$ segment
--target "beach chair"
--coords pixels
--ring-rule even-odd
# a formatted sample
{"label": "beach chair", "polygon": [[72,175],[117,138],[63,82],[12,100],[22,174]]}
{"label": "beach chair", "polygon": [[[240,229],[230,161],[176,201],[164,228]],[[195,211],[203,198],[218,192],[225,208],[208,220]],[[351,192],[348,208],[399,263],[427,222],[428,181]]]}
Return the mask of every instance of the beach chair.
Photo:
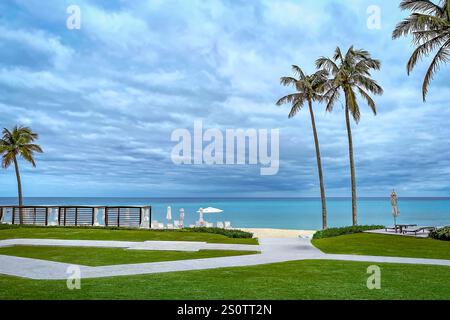
{"label": "beach chair", "polygon": [[391,230],[395,232],[396,234],[397,232],[397,228],[398,230],[397,226],[392,226],[394,227],[386,227],[385,230],[387,233],[389,229],[390,230]]}
{"label": "beach chair", "polygon": [[227,229],[231,229],[231,222],[229,221],[225,221],[224,224],[224,228]]}
{"label": "beach chair", "polygon": [[217,228],[222,228],[223,230],[224,226],[224,223],[222,222],[217,222]]}
{"label": "beach chair", "polygon": [[436,227],[416,227],[418,228],[410,229],[405,229],[403,232],[404,234],[409,233],[414,233],[416,237],[417,235],[417,234],[421,232],[425,233],[427,230],[428,232],[436,230]]}
{"label": "beach chair", "polygon": [[167,224],[167,229],[172,230],[174,229],[174,224]]}
{"label": "beach chair", "polygon": [[196,221],[196,225],[194,226],[198,227],[202,227],[206,226],[206,223],[208,222],[202,221]]}

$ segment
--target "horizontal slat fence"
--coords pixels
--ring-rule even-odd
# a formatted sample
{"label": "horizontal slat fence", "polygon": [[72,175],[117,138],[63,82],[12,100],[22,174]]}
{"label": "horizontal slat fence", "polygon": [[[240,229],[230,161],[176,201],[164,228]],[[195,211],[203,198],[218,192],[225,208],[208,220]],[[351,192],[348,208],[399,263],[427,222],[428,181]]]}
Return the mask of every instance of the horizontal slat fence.
{"label": "horizontal slat fence", "polygon": [[[117,227],[125,227],[138,228],[143,226],[142,222],[144,210],[148,210],[146,220],[151,221],[151,206],[55,206],[0,206],[0,221],[3,223],[6,216],[11,217],[8,223],[30,225],[39,225],[46,226],[50,225],[69,226],[99,226],[101,222],[104,226]],[[99,222],[99,213],[104,218]]]}
{"label": "horizontal slat fence", "polygon": [[105,222],[105,226],[126,227],[136,227],[141,225],[142,219],[141,221],[142,215],[142,207],[106,207]]}
{"label": "horizontal slat fence", "polygon": [[44,226],[48,224],[48,213],[49,209],[46,207],[12,207],[12,224],[20,224],[20,214],[22,213],[23,220],[23,224],[34,225],[44,225]]}

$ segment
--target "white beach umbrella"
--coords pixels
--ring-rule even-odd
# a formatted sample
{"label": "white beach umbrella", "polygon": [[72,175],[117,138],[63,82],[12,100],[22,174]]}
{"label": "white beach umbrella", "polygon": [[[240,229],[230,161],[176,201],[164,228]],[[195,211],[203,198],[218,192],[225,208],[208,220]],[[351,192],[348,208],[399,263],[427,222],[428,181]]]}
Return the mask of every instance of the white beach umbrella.
{"label": "white beach umbrella", "polygon": [[169,205],[167,208],[166,218],[167,220],[171,220],[172,218],[171,212],[171,208]]}
{"label": "white beach umbrella", "polygon": [[394,225],[396,225],[396,218],[399,216],[400,212],[398,206],[398,198],[396,193],[394,189],[391,194],[391,196],[392,214],[394,218]]}
{"label": "white beach umbrella", "polygon": [[203,213],[221,213],[224,211],[222,210],[217,208],[209,207],[204,209],[203,208]]}

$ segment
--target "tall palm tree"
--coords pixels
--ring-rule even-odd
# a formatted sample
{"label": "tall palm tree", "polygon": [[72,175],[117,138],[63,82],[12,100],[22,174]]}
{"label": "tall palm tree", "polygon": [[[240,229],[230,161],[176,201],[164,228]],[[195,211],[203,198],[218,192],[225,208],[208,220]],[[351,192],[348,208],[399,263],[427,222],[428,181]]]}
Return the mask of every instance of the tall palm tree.
{"label": "tall palm tree", "polygon": [[400,4],[401,10],[411,10],[413,13],[408,17],[398,24],[393,32],[393,40],[409,34],[413,35],[413,43],[416,47],[407,64],[407,69],[408,75],[410,74],[420,59],[427,56],[434,51],[437,51],[425,75],[422,86],[422,91],[423,101],[425,102],[431,80],[440,67],[442,63],[450,61],[450,0],[441,0],[436,4],[429,0],[403,0]]}
{"label": "tall palm tree", "polygon": [[[11,132],[5,128],[3,130],[3,136],[0,140],[0,153],[2,156],[2,167],[6,169],[14,162],[15,171],[17,180],[18,192],[19,208],[23,207],[22,189],[18,161],[18,156],[29,162],[34,167],[36,166],[34,158],[34,152],[43,153],[41,147],[33,142],[38,139],[38,134],[34,133],[29,127],[15,126]],[[23,213],[20,209],[20,224],[23,224]]]}
{"label": "tall palm tree", "polygon": [[357,92],[365,101],[376,116],[376,105],[369,93],[380,95],[383,93],[383,89],[371,77],[371,70],[379,70],[381,66],[380,60],[372,59],[368,51],[354,49],[352,45],[344,56],[338,46],[332,58],[321,57],[316,61],[316,65],[319,69],[323,69],[331,74],[331,79],[326,83],[324,87],[327,104],[326,111],[331,112],[335,103],[339,99],[341,91],[344,93],[345,101],[345,113],[348,138],[349,153],[351,177],[352,201],[352,219],[353,225],[357,225],[357,200],[355,170],[353,151],[353,145],[350,118],[350,113],[356,123],[360,121],[360,111],[357,96]]}
{"label": "tall palm tree", "polygon": [[297,113],[303,107],[305,103],[308,103],[309,110],[314,138],[320,186],[322,209],[322,221],[323,229],[327,229],[327,214],[325,193],[319,144],[312,104],[313,101],[322,101],[321,91],[327,80],[328,72],[324,70],[318,71],[312,75],[306,75],[299,66],[294,65],[292,68],[295,75],[300,77],[298,79],[291,77],[281,77],[281,84],[285,86],[294,86],[296,90],[296,93],[290,94],[281,98],[276,104],[279,106],[288,103],[292,106],[289,114],[289,118],[294,117]]}

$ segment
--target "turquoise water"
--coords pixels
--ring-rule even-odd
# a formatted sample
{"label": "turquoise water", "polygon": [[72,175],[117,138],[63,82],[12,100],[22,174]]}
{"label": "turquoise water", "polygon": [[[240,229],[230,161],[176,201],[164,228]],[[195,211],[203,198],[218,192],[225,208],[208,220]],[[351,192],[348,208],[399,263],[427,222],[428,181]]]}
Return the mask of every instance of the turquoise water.
{"label": "turquoise water", "polygon": [[[224,213],[205,215],[205,220],[210,222],[225,221],[231,221],[233,226],[240,227],[299,229],[321,229],[321,212],[320,199],[311,198],[289,199],[257,199],[253,198],[245,199],[220,199],[204,198],[175,199],[161,198],[157,199],[147,198],[25,198],[25,205],[152,205],[152,220],[165,221],[166,210],[167,206],[171,205],[173,219],[177,219],[179,208],[185,208],[185,220],[187,224],[192,224],[198,219],[197,208],[210,206],[224,209]],[[450,225],[450,198],[401,198],[399,202],[400,212],[399,223],[410,223],[433,226]],[[378,224],[389,225],[393,224],[390,202],[388,198],[363,198],[358,200],[359,224]],[[346,198],[330,198],[327,202],[330,227],[351,225],[351,200]],[[15,198],[0,198],[0,205],[9,205],[17,203]]]}

